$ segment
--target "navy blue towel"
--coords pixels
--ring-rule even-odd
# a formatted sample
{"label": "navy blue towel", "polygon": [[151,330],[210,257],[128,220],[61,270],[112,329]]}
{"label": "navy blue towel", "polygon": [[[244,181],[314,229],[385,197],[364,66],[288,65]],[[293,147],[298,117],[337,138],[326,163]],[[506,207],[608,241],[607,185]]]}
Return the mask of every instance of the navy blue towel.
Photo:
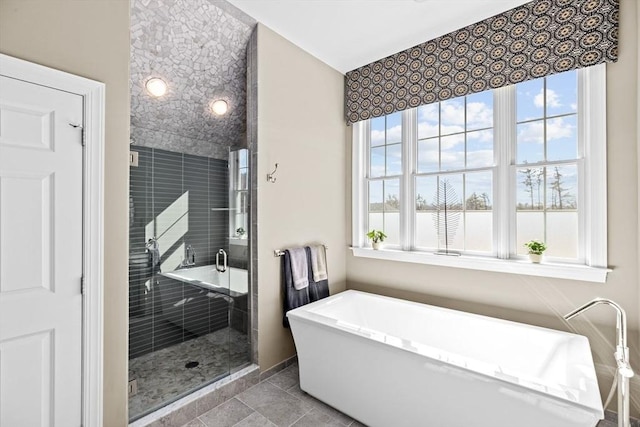
{"label": "navy blue towel", "polygon": [[281,275],[283,283],[284,298],[283,309],[284,313],[283,320],[283,326],[289,328],[289,322],[286,316],[286,313],[291,310],[306,304],[310,303],[309,286],[299,290],[294,289],[293,278],[291,270],[291,258],[289,250],[285,250],[282,259],[282,275]]}
{"label": "navy blue towel", "polygon": [[296,308],[329,296],[329,290],[328,279],[317,282],[313,282],[313,276],[311,266],[311,251],[309,247],[305,247],[307,258],[309,286],[300,290],[296,290],[293,284],[293,279],[291,271],[291,259],[289,251],[285,250],[282,259],[282,276],[284,296],[283,314],[283,326],[288,328],[290,324],[285,314],[289,311]]}

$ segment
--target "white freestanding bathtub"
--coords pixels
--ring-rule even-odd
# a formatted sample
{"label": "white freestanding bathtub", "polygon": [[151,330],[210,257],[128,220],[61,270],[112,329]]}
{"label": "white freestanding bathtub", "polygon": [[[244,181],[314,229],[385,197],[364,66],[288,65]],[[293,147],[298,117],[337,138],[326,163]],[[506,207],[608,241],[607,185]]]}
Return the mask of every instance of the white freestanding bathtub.
{"label": "white freestanding bathtub", "polygon": [[300,372],[300,385],[303,390],[371,427],[594,427],[604,415],[588,340],[583,336],[350,290],[287,312],[297,349]]}

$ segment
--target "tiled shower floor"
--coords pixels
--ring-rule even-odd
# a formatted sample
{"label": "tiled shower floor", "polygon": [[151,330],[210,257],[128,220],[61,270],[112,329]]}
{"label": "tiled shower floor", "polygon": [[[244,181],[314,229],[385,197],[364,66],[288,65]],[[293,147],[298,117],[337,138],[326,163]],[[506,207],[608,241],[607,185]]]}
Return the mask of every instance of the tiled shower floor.
{"label": "tiled shower floor", "polygon": [[[250,355],[248,337],[232,328],[225,328],[210,334],[130,360],[129,365],[129,380],[137,379],[138,393],[129,398],[129,419],[137,418],[200,387],[245,365],[249,362]],[[199,366],[193,368],[186,368],[185,363],[197,361]]]}

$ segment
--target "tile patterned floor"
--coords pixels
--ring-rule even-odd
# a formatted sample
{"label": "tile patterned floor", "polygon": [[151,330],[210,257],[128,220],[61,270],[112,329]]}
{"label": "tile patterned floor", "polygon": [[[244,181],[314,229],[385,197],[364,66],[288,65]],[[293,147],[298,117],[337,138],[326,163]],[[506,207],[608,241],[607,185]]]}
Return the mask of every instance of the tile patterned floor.
{"label": "tile patterned floor", "polygon": [[[263,381],[251,388],[207,412],[182,427],[356,427],[367,427],[344,414],[312,397],[300,389],[298,367],[296,363]],[[602,420],[597,427],[618,427],[613,421]]]}
{"label": "tile patterned floor", "polygon": [[183,427],[326,427],[366,427],[358,422],[303,392],[299,386],[298,364],[294,364],[220,405],[187,424]]}
{"label": "tile patterned floor", "polygon": [[[133,418],[149,412],[228,373],[232,369],[248,363],[250,359],[249,344],[247,336],[232,328],[225,328],[215,332],[133,359],[129,361],[129,379],[137,379],[138,393],[129,399],[129,417]],[[191,361],[198,361],[200,365],[191,369],[186,369],[185,364]]]}

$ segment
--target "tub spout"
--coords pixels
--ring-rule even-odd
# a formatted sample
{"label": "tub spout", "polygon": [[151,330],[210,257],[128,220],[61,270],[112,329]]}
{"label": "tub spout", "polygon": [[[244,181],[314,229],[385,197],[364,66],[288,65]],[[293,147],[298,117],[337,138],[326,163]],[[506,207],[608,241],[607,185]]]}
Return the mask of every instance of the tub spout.
{"label": "tub spout", "polygon": [[564,316],[565,320],[570,320],[588,310],[594,306],[601,304],[609,305],[615,309],[617,313],[617,346],[627,347],[626,313],[623,308],[612,300],[601,298],[595,298],[595,299],[581,306]]}
{"label": "tub spout", "polygon": [[616,326],[617,337],[616,350],[614,354],[617,366],[618,409],[618,427],[630,427],[629,410],[629,378],[633,377],[634,373],[629,362],[629,351],[627,344],[626,314],[623,308],[613,301],[602,298],[597,298],[576,309],[564,316],[567,321],[585,312],[594,306],[601,304],[609,305],[615,309],[617,313],[617,328]]}

